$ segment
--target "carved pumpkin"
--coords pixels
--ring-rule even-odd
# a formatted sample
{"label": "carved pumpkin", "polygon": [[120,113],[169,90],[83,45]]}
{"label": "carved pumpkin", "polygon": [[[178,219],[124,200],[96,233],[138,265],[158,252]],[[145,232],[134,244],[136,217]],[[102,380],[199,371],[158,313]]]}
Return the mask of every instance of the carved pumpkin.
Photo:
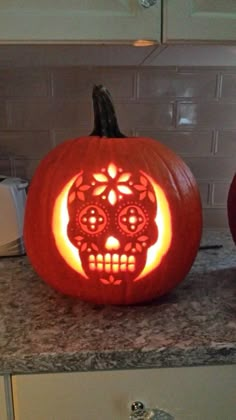
{"label": "carved pumpkin", "polygon": [[171,150],[155,140],[141,137],[126,137],[119,131],[113,106],[109,93],[102,85],[93,89],[93,99],[95,115],[95,127],[91,135],[66,141],[49,152],[38,167],[30,185],[25,212],[24,235],[27,254],[37,273],[48,283],[63,293],[79,297],[84,300],[106,304],[129,304],[149,300],[167,293],[185,277],[191,267],[199,247],[202,227],[202,216],[199,192],[194,178],[190,170],[182,160]]}
{"label": "carved pumpkin", "polygon": [[228,194],[227,206],[228,214],[228,221],[233,240],[236,244],[236,174],[235,174],[231,183]]}

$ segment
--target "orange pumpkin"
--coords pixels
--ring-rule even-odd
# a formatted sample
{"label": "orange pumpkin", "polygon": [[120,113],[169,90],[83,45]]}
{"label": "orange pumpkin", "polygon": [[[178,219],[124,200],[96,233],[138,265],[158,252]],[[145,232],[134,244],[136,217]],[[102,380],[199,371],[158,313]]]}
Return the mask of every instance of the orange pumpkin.
{"label": "orange pumpkin", "polygon": [[229,227],[234,241],[236,244],[236,174],[235,174],[230,185],[227,202],[228,219]]}
{"label": "orange pumpkin", "polygon": [[182,281],[190,269],[199,247],[202,228],[202,214],[199,192],[194,178],[189,168],[174,152],[156,140],[142,137],[126,137],[119,131],[113,105],[108,91],[102,86],[96,86],[93,91],[93,99],[95,115],[95,127],[91,135],[66,141],[49,152],[41,162],[33,178],[29,189],[25,213],[24,236],[27,254],[36,271],[46,282],[63,293],[79,297],[84,300],[102,304],[130,304],[153,299],[166,293]]}

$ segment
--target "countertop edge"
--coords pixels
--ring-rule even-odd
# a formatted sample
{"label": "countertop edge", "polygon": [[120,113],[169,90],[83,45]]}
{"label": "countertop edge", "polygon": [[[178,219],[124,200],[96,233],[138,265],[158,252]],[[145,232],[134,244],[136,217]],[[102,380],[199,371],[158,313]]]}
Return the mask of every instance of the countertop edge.
{"label": "countertop edge", "polygon": [[236,364],[236,344],[228,345],[219,345],[217,347],[208,346],[186,349],[182,348],[176,349],[161,348],[158,350],[140,350],[102,351],[98,352],[94,351],[87,351],[57,354],[51,353],[49,354],[45,353],[35,356],[31,355],[0,358],[0,375],[10,374],[12,375],[21,374],[77,372],[107,370],[144,369],[159,368],[222,365]]}

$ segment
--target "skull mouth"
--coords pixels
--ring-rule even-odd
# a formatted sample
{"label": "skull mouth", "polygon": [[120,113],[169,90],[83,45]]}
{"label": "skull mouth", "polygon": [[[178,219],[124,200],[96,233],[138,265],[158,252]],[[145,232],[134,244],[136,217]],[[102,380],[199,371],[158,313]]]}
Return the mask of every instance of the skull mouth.
{"label": "skull mouth", "polygon": [[100,254],[94,255],[90,254],[88,258],[89,268],[92,271],[105,272],[109,273],[130,272],[134,272],[136,267],[136,259],[134,255],[126,256],[128,255],[122,254],[121,255],[114,253],[115,254],[107,253],[104,255]]}

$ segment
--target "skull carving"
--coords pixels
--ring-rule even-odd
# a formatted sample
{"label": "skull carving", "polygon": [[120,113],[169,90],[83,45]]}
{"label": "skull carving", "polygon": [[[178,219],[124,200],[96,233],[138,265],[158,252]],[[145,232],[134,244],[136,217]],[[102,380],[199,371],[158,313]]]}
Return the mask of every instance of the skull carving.
{"label": "skull carving", "polygon": [[106,168],[102,168],[100,172],[91,174],[81,170],[68,193],[67,205],[69,217],[67,229],[68,237],[72,244],[77,248],[83,269],[87,276],[91,279],[98,279],[104,284],[118,285],[123,281],[134,281],[145,267],[148,248],[157,241],[158,231],[155,219],[157,212],[157,206],[155,193],[153,187],[143,171],[134,174],[117,167],[114,163],[110,163]]}

